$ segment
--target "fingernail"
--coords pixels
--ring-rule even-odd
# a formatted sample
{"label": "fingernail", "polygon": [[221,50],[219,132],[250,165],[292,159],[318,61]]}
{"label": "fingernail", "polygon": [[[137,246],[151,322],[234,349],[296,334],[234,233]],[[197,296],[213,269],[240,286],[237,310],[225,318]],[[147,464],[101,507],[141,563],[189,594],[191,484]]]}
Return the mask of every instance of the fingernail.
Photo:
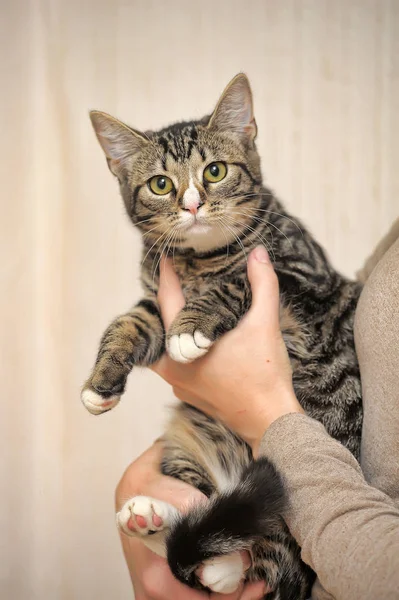
{"label": "fingernail", "polygon": [[269,263],[270,261],[269,256],[264,246],[258,246],[254,251],[255,257],[258,262],[263,263]]}

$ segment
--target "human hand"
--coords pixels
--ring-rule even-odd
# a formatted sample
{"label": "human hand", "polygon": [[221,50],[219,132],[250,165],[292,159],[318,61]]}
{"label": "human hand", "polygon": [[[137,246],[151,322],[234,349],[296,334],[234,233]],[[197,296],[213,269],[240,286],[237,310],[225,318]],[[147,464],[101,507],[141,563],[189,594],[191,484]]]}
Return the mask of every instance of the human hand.
{"label": "human hand", "polygon": [[[303,411],[294,394],[292,383],[292,373],[288,355],[279,324],[279,290],[277,277],[265,249],[259,246],[248,257],[248,276],[252,291],[252,306],[237,327],[223,336],[209,351],[205,356],[189,364],[180,364],[165,355],[151,368],[172,385],[177,398],[200,409],[204,412],[223,422],[251,445],[255,454],[265,431],[274,420],[287,413]],[[166,331],[184,304],[184,297],[176,274],[170,261],[164,261],[161,266],[158,298]]]}
{"label": "human hand", "polygon": [[[139,539],[128,536],[121,532],[120,535],[124,553],[137,600],[261,600],[267,591],[263,582],[243,585],[235,592],[231,594],[210,594],[191,589],[176,580],[170,571],[166,560],[153,553]],[[137,495],[151,496],[172,504],[184,512],[194,503],[208,500],[199,490],[183,482],[173,478],[162,475],[159,470],[162,456],[162,442],[157,442],[127,468],[116,489],[116,511],[120,510],[125,501]],[[249,559],[247,555],[245,559],[249,567]]]}

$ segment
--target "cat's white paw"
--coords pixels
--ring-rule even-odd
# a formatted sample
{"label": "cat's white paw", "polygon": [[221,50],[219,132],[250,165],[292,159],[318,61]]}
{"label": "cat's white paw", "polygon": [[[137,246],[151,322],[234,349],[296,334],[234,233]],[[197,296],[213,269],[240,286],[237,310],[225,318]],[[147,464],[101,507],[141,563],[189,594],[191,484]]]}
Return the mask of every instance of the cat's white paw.
{"label": "cat's white paw", "polygon": [[232,593],[238,588],[240,583],[245,577],[245,566],[240,552],[228,555],[220,556],[209,559],[203,563],[198,572],[199,579],[203,585],[212,591],[224,594]]}
{"label": "cat's white paw", "polygon": [[191,362],[205,354],[213,343],[212,340],[208,339],[201,331],[196,330],[193,335],[186,333],[174,335],[171,336],[168,341],[167,346],[169,356],[174,360],[181,363],[186,363]]}
{"label": "cat's white paw", "polygon": [[86,408],[91,414],[98,415],[102,413],[110,410],[116,406],[120,400],[120,396],[113,396],[106,398],[104,398],[99,394],[89,389],[84,389],[81,395],[82,402]]}
{"label": "cat's white paw", "polygon": [[134,535],[145,536],[155,532],[159,532],[170,526],[171,521],[178,513],[177,509],[165,502],[145,496],[136,496],[127,501],[122,508],[116,515],[117,526],[125,533],[130,536]]}

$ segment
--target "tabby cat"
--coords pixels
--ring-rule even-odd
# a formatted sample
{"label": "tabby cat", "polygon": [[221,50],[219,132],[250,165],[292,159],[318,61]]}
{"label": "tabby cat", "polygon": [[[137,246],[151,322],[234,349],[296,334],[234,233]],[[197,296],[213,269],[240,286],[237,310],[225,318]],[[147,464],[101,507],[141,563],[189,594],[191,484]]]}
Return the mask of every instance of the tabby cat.
{"label": "tabby cat", "polygon": [[[322,422],[330,434],[344,444],[358,458],[362,418],[361,389],[353,336],[353,319],[361,285],[347,280],[333,269],[320,246],[297,220],[287,214],[271,191],[262,184],[260,158],[255,145],[257,130],[253,112],[252,94],[247,77],[240,73],[229,83],[210,117],[174,124],[159,131],[142,133],[97,110],[91,113],[92,123],[112,173],[117,177],[129,219],[142,231],[144,250],[142,277],[144,296],[135,307],[112,322],[103,335],[93,371],[82,392],[83,403],[91,413],[98,414],[114,408],[124,390],[128,374],[134,365],[149,365],[158,360],[165,349],[174,360],[185,363],[204,355],[218,338],[236,326],[252,302],[246,270],[247,253],[262,242],[268,249],[280,282],[281,326],[292,364],[295,392],[306,413]],[[209,503],[195,507],[183,518],[171,505],[141,495],[128,501],[117,516],[118,526],[127,534],[140,536],[155,551],[166,554],[174,576],[193,587],[227,593],[236,589],[244,573],[240,549],[250,549],[252,565],[245,575],[248,580],[265,580],[274,591],[264,597],[283,600],[306,599],[314,574],[300,559],[300,550],[282,520],[285,505],[284,488],[278,473],[266,459],[253,460],[249,447],[221,424],[185,404],[178,405],[166,433],[162,472],[194,485],[211,498]],[[180,279],[187,303],[165,334],[157,301],[160,256],[171,256]]]}

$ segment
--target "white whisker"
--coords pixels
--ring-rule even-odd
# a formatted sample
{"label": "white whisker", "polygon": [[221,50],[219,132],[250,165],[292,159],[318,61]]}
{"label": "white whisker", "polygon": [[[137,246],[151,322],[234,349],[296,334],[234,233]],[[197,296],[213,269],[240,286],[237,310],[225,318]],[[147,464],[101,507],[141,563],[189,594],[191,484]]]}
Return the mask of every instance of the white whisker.
{"label": "white whisker", "polygon": [[291,246],[292,249],[293,247],[292,240],[290,240],[284,232],[277,226],[270,221],[268,220],[263,220],[252,215],[247,215],[248,217],[258,221],[261,222],[265,223],[265,224],[275,228],[275,229],[285,237]]}
{"label": "white whisker", "polygon": [[142,267],[147,257],[156,244],[161,241],[161,240],[164,236],[168,234],[168,231],[166,231],[162,234],[161,234],[150,248],[142,261],[141,265]]}
{"label": "white whisker", "polygon": [[236,234],[234,230],[228,225],[223,221],[224,226],[232,233],[235,239],[239,244],[240,245],[246,260],[247,262],[247,255],[245,251],[245,248],[240,239]]}
{"label": "white whisker", "polygon": [[156,272],[159,265],[164,252],[165,252],[166,249],[166,257],[170,247],[170,244],[173,240],[175,234],[178,229],[178,224],[175,224],[169,231],[166,240],[163,244],[160,250],[156,255],[154,261],[155,262],[157,254],[159,253],[159,257],[157,261],[153,270],[153,286],[154,288],[154,284]]}
{"label": "white whisker", "polygon": [[[246,210],[254,212],[263,212],[278,216],[289,221],[290,222],[298,229],[302,236],[304,235],[304,234],[301,228],[296,221],[286,215],[282,214],[278,212],[266,209],[259,207],[239,206],[240,209]],[[261,194],[252,194],[247,196],[243,195],[242,198],[249,197],[256,197],[259,195],[263,195]]]}
{"label": "white whisker", "polygon": [[225,238],[226,242],[226,257],[225,261],[224,266],[226,266],[228,260],[229,252],[229,244],[227,236],[223,228],[223,222],[220,217],[216,217],[217,219],[217,224],[221,230]]}
{"label": "white whisker", "polygon": [[[253,228],[249,225],[240,221],[235,220],[233,221],[234,225],[237,222],[240,227],[248,229],[255,234],[255,235],[262,245],[265,245],[268,251],[272,254],[273,259],[274,263],[276,259],[273,247],[272,246],[268,241],[268,240],[261,235],[257,230]],[[243,235],[249,240],[249,238],[243,231],[242,234]],[[231,222],[232,220],[231,215],[227,215],[230,219]],[[251,244],[254,245],[254,243]]]}
{"label": "white whisker", "polygon": [[142,232],[142,236],[143,238],[150,233],[155,230],[158,229],[164,225],[162,224],[160,224],[158,225],[143,233]]}
{"label": "white whisker", "polygon": [[134,225],[139,225],[145,223],[149,221],[154,220],[154,216],[152,216],[146,219],[144,219],[140,221],[134,222]]}

